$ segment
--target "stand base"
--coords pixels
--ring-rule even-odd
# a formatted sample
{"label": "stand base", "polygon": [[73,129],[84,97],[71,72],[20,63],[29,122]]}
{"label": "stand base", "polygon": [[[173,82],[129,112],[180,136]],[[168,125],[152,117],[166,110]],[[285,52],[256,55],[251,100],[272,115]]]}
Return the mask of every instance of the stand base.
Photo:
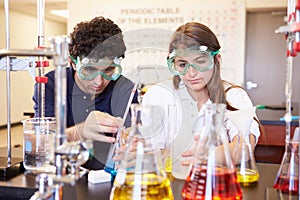
{"label": "stand base", "polygon": [[11,158],[11,162],[9,165],[7,158],[8,157],[0,157],[0,181],[6,181],[14,177],[23,173],[24,173],[25,169],[23,166],[23,162],[22,158]]}

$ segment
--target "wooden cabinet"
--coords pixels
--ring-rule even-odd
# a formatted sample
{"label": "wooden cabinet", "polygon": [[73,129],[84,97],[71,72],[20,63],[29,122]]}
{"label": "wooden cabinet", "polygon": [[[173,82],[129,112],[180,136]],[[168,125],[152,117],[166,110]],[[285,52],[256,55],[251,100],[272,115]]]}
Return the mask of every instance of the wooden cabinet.
{"label": "wooden cabinet", "polygon": [[[285,146],[286,128],[286,126],[284,125],[275,125],[265,124],[263,125],[264,129],[264,133],[262,133],[258,141],[258,145],[270,145],[281,146]],[[293,137],[294,131],[296,127],[297,126],[291,126],[291,137]]]}
{"label": "wooden cabinet", "polygon": [[[264,133],[262,133],[255,148],[254,155],[257,163],[258,162],[273,163],[277,163],[280,164],[282,160],[285,149],[286,125],[267,124],[263,124],[264,129]],[[297,126],[291,126],[291,137],[293,137],[293,135],[294,131]]]}

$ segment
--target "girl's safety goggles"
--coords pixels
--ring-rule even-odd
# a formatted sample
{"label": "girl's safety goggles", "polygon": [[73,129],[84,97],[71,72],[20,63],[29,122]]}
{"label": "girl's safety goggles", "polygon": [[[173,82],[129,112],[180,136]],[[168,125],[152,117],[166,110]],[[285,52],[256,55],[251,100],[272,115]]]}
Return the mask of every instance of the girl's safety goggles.
{"label": "girl's safety goggles", "polygon": [[[211,69],[214,65],[214,56],[218,54],[220,50],[214,51],[208,50],[208,48],[209,47],[201,45],[203,46],[195,46],[184,49],[174,49],[169,55],[167,62],[170,72],[177,76],[186,74],[190,66],[197,70],[201,72],[204,72]],[[199,56],[192,62],[194,63],[190,63],[184,60],[179,60],[175,62],[175,57],[180,57],[184,58],[186,54],[187,55],[191,55],[192,54],[199,54]]]}

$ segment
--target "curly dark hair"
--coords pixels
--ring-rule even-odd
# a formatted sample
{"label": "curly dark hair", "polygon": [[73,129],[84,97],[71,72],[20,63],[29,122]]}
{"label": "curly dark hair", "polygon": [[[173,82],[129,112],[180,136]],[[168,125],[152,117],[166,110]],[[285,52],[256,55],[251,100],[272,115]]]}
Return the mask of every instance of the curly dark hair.
{"label": "curly dark hair", "polygon": [[74,28],[72,33],[70,35],[72,42],[69,47],[69,51],[70,55],[74,58],[81,57],[79,58],[86,57],[97,59],[107,57],[111,58],[120,57],[124,57],[126,49],[123,39],[122,30],[111,20],[107,18],[101,17],[96,17],[90,21],[86,21],[78,23]]}

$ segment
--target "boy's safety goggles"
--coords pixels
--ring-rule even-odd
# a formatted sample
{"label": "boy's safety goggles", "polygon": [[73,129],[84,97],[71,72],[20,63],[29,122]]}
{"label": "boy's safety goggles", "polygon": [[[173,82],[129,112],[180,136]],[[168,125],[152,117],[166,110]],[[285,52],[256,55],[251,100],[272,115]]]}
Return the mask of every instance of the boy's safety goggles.
{"label": "boy's safety goggles", "polygon": [[100,75],[107,80],[116,80],[120,77],[122,70],[122,68],[120,64],[121,60],[121,59],[116,57],[113,61],[112,61],[108,59],[100,59],[98,60],[87,58],[80,59],[78,56],[76,60],[71,56],[70,56],[73,61],[76,65],[76,69],[78,77],[84,80],[92,80],[98,76],[99,75]]}

